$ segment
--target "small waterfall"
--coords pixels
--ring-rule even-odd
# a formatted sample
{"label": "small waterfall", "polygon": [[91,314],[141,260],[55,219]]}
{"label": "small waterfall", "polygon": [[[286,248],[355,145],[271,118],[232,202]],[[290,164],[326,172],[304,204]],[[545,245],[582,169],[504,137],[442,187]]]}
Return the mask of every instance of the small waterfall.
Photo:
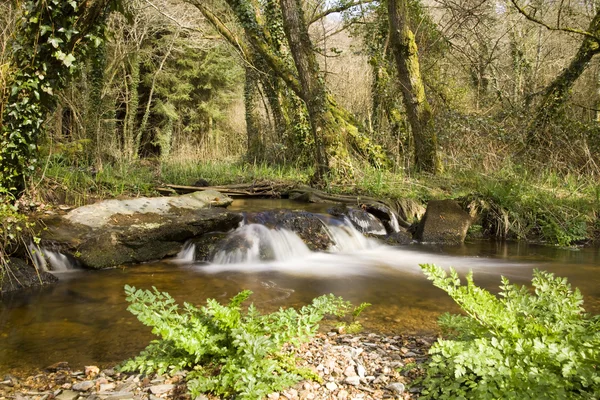
{"label": "small waterfall", "polygon": [[357,230],[346,216],[341,224],[337,224],[329,223],[331,224],[324,223],[327,231],[334,244],[328,249],[333,252],[347,252],[368,249],[375,247],[377,244],[374,240],[366,237]]}
{"label": "small waterfall", "polygon": [[36,243],[31,243],[28,247],[32,259],[35,265],[38,270],[49,272],[63,272],[77,269],[77,263],[68,256],[56,251],[49,250],[45,248],[40,248]]}
{"label": "small waterfall", "polygon": [[350,209],[348,213],[348,217],[357,227],[361,232],[365,234],[386,235],[386,231],[384,226],[380,220],[372,214],[361,209]]}
{"label": "small waterfall", "polygon": [[392,211],[390,217],[390,225],[394,233],[395,232],[399,232],[400,230],[400,226],[398,221],[398,217],[395,212]]}
{"label": "small waterfall", "polygon": [[297,234],[288,230],[282,229],[271,229],[259,224],[248,224],[240,227],[229,236],[221,247],[222,249],[215,254],[213,261],[216,264],[226,264],[249,263],[264,261],[279,261],[288,259],[299,256],[303,256],[311,252]]}
{"label": "small waterfall", "polygon": [[[221,265],[228,264],[258,263],[266,261],[283,261],[302,258],[313,254],[297,233],[281,228],[269,228],[261,224],[251,223],[241,226],[229,235],[220,245],[212,260],[213,263]],[[319,217],[328,235],[333,243],[327,251],[334,253],[348,253],[376,248],[380,244],[376,241],[366,237],[357,230],[348,217],[342,220]],[[193,258],[189,255],[190,250],[187,244],[179,255],[177,259],[193,262]]]}
{"label": "small waterfall", "polygon": [[196,246],[192,241],[188,240],[184,245],[182,249],[177,255],[175,259],[175,261],[179,262],[192,263],[195,261]]}
{"label": "small waterfall", "polygon": [[28,246],[29,253],[34,264],[36,268],[40,271],[48,271],[48,265],[44,254],[37,244],[31,242]]}

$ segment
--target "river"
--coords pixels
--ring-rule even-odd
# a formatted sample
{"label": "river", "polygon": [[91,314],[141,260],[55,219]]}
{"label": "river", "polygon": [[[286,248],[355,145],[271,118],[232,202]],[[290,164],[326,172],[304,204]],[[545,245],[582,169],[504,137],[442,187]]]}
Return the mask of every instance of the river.
{"label": "river", "polygon": [[[373,304],[360,317],[366,330],[389,333],[428,333],[436,331],[436,319],[443,312],[457,312],[458,308],[445,293],[431,285],[422,274],[419,263],[434,263],[445,267],[454,266],[463,274],[470,270],[474,271],[476,283],[492,290],[497,290],[500,274],[514,282],[524,284],[531,279],[533,268],[543,269],[565,277],[584,294],[586,311],[600,313],[600,248],[564,249],[520,243],[500,243],[489,241],[477,241],[458,246],[415,245],[392,247],[370,241],[366,246],[351,243],[340,251],[332,253],[301,253],[282,261],[227,264],[196,264],[179,260],[169,260],[102,271],[78,270],[59,273],[60,283],[33,291],[10,294],[1,299],[0,320],[0,374],[13,371],[30,372],[60,361],[67,361],[74,369],[86,365],[113,365],[140,352],[152,337],[148,329],[127,312],[123,286],[127,284],[142,288],[156,287],[171,294],[177,301],[201,304],[209,297],[224,301],[244,289],[251,289],[255,294],[250,298],[261,311],[271,311],[280,307],[302,306],[321,294],[333,293],[355,303],[368,302]],[[284,200],[235,201],[230,210],[260,211],[278,208],[298,208],[299,204]],[[301,205],[302,209],[314,212],[325,212],[326,205]]]}

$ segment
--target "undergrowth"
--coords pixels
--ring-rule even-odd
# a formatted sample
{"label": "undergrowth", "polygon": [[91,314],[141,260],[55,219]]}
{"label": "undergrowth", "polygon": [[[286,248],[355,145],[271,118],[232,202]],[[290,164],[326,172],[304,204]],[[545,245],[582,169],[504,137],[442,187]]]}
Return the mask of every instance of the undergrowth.
{"label": "undergrowth", "polygon": [[0,288],[6,279],[13,279],[14,275],[11,269],[10,257],[20,249],[27,249],[27,245],[32,241],[37,243],[39,239],[35,233],[35,224],[31,222],[27,216],[19,211],[19,207],[15,203],[10,195],[0,190]]}
{"label": "undergrowth", "polygon": [[332,295],[321,296],[299,310],[290,308],[263,315],[252,304],[244,311],[241,304],[251,295],[250,291],[241,291],[225,306],[212,299],[207,300],[207,305],[199,308],[188,303],[180,307],[168,293],[125,286],[130,311],[144,324],[152,327],[152,332],[161,338],[152,342],[140,355],[128,361],[120,368],[124,371],[171,373],[186,369],[190,372],[186,375],[188,387],[193,398],[202,393],[212,393],[225,396],[233,396],[237,399],[260,399],[270,393],[282,390],[303,379],[312,379],[316,377],[312,371],[298,368],[293,353],[284,350],[284,345],[297,345],[310,339],[317,331],[319,322],[328,314],[341,317],[350,312],[355,318],[367,305],[362,305],[353,309],[350,303]]}
{"label": "undergrowth", "polygon": [[449,294],[466,315],[444,314],[439,321],[445,337],[433,345],[429,353],[431,357],[425,369],[425,376],[420,384],[424,387],[422,394],[425,399],[596,399],[600,397],[600,316],[592,317],[584,312],[582,295],[577,289],[573,291],[565,278],[556,277],[551,273],[535,270],[532,282],[533,290],[512,284],[503,276],[499,298],[474,284],[472,273],[467,275],[466,285],[461,285],[457,272],[451,269],[449,276],[442,268],[433,265],[420,265],[430,281]]}
{"label": "undergrowth", "polygon": [[[479,231],[489,237],[532,241],[567,246],[598,238],[600,231],[598,220],[600,213],[600,185],[591,175],[561,174],[550,170],[535,174],[525,167],[507,161],[504,166],[495,172],[485,173],[475,170],[457,168],[437,176],[425,174],[410,174],[402,169],[391,171],[368,167],[356,172],[352,182],[340,183],[326,183],[324,190],[334,193],[354,195],[358,194],[384,198],[411,198],[424,203],[431,199],[453,198],[476,210],[482,219],[474,222]],[[123,196],[157,196],[156,188],[164,184],[192,185],[201,178],[213,186],[260,181],[270,181],[308,184],[312,170],[285,166],[246,163],[242,161],[217,161],[195,162],[189,159],[160,161],[141,160],[127,165],[105,165],[98,170],[70,162],[68,156],[56,154],[46,160],[32,186],[48,202],[82,205],[99,199]]]}

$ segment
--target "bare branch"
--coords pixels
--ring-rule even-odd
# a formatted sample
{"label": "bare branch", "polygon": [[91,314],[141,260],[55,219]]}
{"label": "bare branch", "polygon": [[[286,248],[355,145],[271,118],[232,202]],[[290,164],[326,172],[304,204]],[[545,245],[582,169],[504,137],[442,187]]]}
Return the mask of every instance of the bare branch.
{"label": "bare branch", "polygon": [[329,8],[313,16],[308,23],[309,26],[331,14],[342,12],[354,7],[366,4],[371,4],[378,0],[360,0],[355,2],[347,4],[343,4],[336,7]]}
{"label": "bare branch", "polygon": [[165,12],[152,2],[149,0],[145,0],[145,2],[153,8],[160,14],[168,19],[174,23],[179,27],[183,29],[198,32],[203,33],[202,31],[197,28],[189,26],[184,25],[178,20]]}
{"label": "bare branch", "polygon": [[560,31],[582,35],[591,39],[595,41],[599,41],[600,39],[599,37],[587,31],[576,28],[566,27],[554,27],[549,25],[543,21],[533,16],[525,11],[517,2],[517,0],[511,0],[512,3],[518,11],[521,14],[527,19],[540,25],[551,31]]}

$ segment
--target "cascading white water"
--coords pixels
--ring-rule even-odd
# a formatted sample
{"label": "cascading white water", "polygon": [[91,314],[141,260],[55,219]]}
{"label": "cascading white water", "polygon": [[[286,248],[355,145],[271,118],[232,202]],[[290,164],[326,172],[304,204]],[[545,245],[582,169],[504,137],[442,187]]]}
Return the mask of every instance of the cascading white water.
{"label": "cascading white water", "polygon": [[384,235],[387,233],[381,221],[376,217],[372,214],[358,209],[350,209],[348,214],[348,218],[356,225],[363,234],[367,234]]}
{"label": "cascading white water", "polygon": [[213,259],[213,263],[218,264],[227,264],[250,263],[268,260],[279,261],[305,255],[311,252],[297,234],[285,229],[271,229],[259,224],[249,224],[242,226],[236,230],[229,236],[225,247],[231,247],[235,249],[220,250],[216,253]]}
{"label": "cascading white water", "polygon": [[[217,252],[213,258],[212,263],[222,265],[226,264],[257,263],[263,261],[283,261],[304,258],[312,253],[296,233],[286,229],[272,229],[260,224],[247,224],[240,227],[228,236],[221,250]],[[345,219],[336,223],[327,223],[324,219],[320,220],[333,243],[327,251],[335,253],[350,252],[371,249],[379,245],[376,241],[366,237],[357,230],[349,219]],[[185,258],[189,249],[184,248],[177,259],[181,260]],[[189,262],[194,262],[192,257]]]}
{"label": "cascading white water", "polygon": [[377,246],[377,242],[372,239],[367,238],[356,229],[354,227],[351,221],[346,217],[345,217],[342,224],[338,225],[324,223],[325,228],[333,243],[333,244],[328,250],[332,252],[343,252],[369,249]]}
{"label": "cascading white water", "polygon": [[176,257],[175,261],[186,263],[191,263],[195,261],[195,259],[196,245],[192,242],[191,241],[187,241],[184,245],[182,249],[178,254]]}
{"label": "cascading white water", "polygon": [[49,250],[45,248],[40,248],[36,243],[31,243],[28,247],[33,260],[36,267],[40,270],[48,272],[63,272],[76,269],[75,265],[69,258],[69,257],[59,252]]}
{"label": "cascading white water", "polygon": [[394,232],[399,232],[400,230],[400,226],[398,221],[398,217],[395,212],[392,211],[391,213],[390,220],[390,226]]}
{"label": "cascading white water", "polygon": [[46,259],[44,256],[44,254],[37,244],[31,242],[28,246],[29,253],[37,269],[43,271],[48,271],[48,267]]}

